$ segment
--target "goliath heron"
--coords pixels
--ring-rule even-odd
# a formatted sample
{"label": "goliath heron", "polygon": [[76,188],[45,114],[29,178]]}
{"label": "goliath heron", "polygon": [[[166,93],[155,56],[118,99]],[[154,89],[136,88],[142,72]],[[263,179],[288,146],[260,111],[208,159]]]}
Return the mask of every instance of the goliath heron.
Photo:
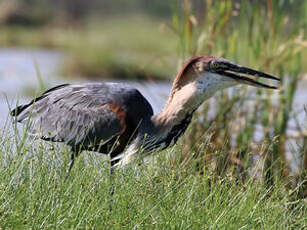
{"label": "goliath heron", "polygon": [[219,90],[239,84],[244,84],[273,89],[278,88],[257,81],[249,77],[250,75],[280,81],[277,77],[235,64],[223,58],[208,56],[203,56],[190,59],[175,78],[171,92],[165,107],[160,114],[154,115],[151,105],[138,90],[119,83],[63,84],[48,90],[27,104],[19,106],[11,112],[18,122],[30,123],[29,133],[46,141],[63,142],[72,147],[72,151],[69,172],[73,165],[75,159],[84,149],[110,155],[111,168],[125,165],[138,156],[145,156],[157,149],[162,150],[175,143],[188,127],[194,112],[203,102]]}

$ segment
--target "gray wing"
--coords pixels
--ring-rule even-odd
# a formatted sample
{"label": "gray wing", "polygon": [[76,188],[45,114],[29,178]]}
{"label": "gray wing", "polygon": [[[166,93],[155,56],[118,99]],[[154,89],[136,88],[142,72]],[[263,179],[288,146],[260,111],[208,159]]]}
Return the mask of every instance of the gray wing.
{"label": "gray wing", "polygon": [[125,87],[121,84],[111,83],[91,83],[93,84],[69,85],[61,85],[47,91],[39,97],[30,102],[29,104],[20,106],[12,111],[12,115],[17,117],[18,122],[26,123],[29,122],[30,126],[30,133],[43,139],[58,142],[64,142],[72,146],[76,146],[81,144],[85,146],[105,142],[118,135],[124,133],[127,127],[127,118],[131,109],[135,106],[139,106],[140,96],[142,101],[141,106],[151,117],[152,113],[152,108],[146,100],[137,90]]}

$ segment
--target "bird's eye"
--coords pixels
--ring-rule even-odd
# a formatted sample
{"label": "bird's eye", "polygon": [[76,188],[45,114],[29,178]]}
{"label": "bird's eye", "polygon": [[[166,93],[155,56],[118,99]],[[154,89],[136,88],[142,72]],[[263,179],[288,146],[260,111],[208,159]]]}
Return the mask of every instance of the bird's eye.
{"label": "bird's eye", "polygon": [[211,62],[210,67],[213,69],[217,69],[219,66],[220,65],[216,62]]}

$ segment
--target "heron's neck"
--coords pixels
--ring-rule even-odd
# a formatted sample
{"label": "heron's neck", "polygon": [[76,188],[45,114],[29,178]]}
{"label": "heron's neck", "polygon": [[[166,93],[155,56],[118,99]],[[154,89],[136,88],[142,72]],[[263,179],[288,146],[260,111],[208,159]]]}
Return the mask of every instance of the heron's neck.
{"label": "heron's neck", "polygon": [[155,116],[148,122],[142,122],[139,131],[138,135],[135,140],[120,157],[121,159],[119,165],[124,165],[128,163],[133,159],[134,159],[141,148],[143,149],[142,154],[145,155],[156,149],[164,149],[176,143],[179,137],[184,133],[190,122],[194,111],[196,110],[201,103],[201,100],[196,95],[196,88],[191,84],[179,89],[173,89],[167,103],[161,113]]}
{"label": "heron's neck", "polygon": [[161,132],[170,130],[173,127],[180,124],[198,108],[202,101],[200,97],[201,96],[197,96],[197,90],[194,84],[190,84],[180,89],[173,89],[167,102],[164,108],[161,113],[153,117],[153,122],[155,125]]}

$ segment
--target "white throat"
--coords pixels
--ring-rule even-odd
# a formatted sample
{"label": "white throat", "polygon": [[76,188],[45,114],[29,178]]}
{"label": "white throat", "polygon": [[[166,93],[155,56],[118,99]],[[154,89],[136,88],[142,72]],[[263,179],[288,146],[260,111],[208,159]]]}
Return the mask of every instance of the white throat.
{"label": "white throat", "polygon": [[208,99],[213,96],[216,92],[226,88],[228,88],[236,85],[237,83],[236,81],[228,77],[225,77],[218,74],[209,72],[206,72],[198,78],[197,83],[197,89],[202,96],[201,96],[203,101],[207,100]]}

